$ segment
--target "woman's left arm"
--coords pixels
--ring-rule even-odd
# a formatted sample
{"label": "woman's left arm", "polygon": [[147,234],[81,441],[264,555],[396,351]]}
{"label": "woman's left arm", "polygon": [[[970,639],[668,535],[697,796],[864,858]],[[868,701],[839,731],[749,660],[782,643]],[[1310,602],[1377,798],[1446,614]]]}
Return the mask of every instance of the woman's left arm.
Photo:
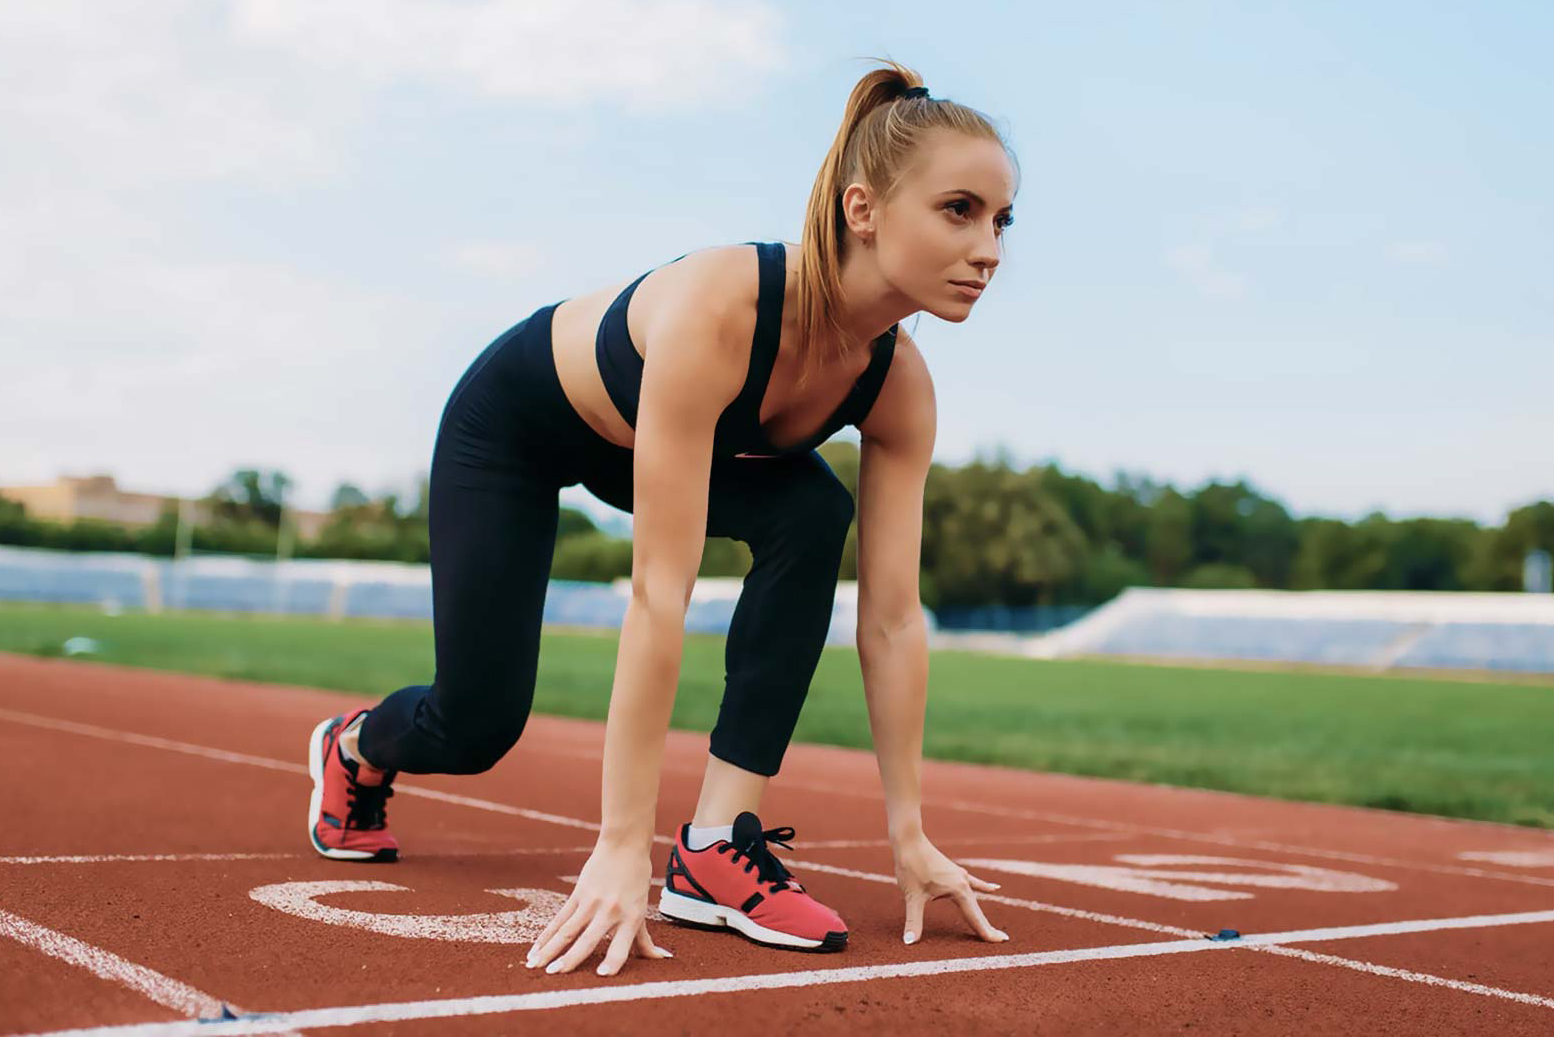
{"label": "woman's left arm", "polygon": [[943,855],[926,839],[921,818],[921,761],[928,672],[927,636],[919,589],[924,489],[931,462],[937,422],[933,385],[926,365],[911,338],[898,328],[896,352],[883,387],[863,424],[858,487],[858,609],[856,638],[872,735],[886,802],[888,830],[896,861],[897,877],[906,898],[905,942],[913,944],[922,932],[923,907],[938,897],[953,897],[977,933],[990,942],[1009,938],[986,921],[972,890],[992,891],[997,885],[975,877]]}

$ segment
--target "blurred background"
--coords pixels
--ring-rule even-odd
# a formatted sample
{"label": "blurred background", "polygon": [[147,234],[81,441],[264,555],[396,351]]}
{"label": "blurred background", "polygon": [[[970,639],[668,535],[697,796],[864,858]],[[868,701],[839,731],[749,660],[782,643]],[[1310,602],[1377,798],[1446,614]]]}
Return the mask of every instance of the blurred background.
{"label": "blurred background", "polygon": [[[933,92],[987,112],[1018,154],[1024,178],[994,285],[963,324],[909,319],[936,381],[940,428],[924,513],[922,596],[938,646],[1038,659],[1104,656],[1306,664],[1375,671],[1554,674],[1554,417],[1554,127],[1549,5],[992,3],[956,9],[928,3],[590,2],[275,0],[100,5],[53,0],[0,6],[0,599],[0,649],[116,658],[107,618],[214,610],[348,627],[353,617],[398,618],[426,636],[409,682],[430,676],[426,476],[441,406],[462,370],[493,338],[532,311],[717,243],[798,238],[804,205],[853,83],[882,56],[910,65]],[[630,573],[630,517],[568,488],[546,621],[609,630],[625,609],[619,582]],[[741,543],[710,539],[688,629],[716,636],[725,626],[750,555]],[[848,542],[831,641],[849,645],[856,544]],[[848,429],[821,450],[843,480],[856,486],[856,430]],[[228,659],[198,665],[264,679],[262,666]],[[1554,818],[1546,801],[1511,820]],[[124,650],[144,665],[181,664]]]}

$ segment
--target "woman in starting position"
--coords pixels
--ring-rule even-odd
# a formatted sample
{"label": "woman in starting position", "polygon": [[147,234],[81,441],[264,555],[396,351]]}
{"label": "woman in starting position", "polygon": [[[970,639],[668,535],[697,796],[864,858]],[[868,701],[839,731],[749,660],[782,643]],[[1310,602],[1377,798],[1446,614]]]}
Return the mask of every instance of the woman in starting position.
{"label": "woman in starting position", "polygon": [[[897,877],[906,900],[905,942],[918,939],[926,902],[951,896],[982,939],[1007,940],[983,915],[974,892],[997,888],[946,858],[923,833],[919,777],[929,655],[918,584],[924,486],[936,433],[935,392],[923,355],[897,322],[922,309],[951,322],[963,322],[997,266],[1017,184],[1015,161],[998,131],[976,110],[929,95],[914,71],[889,60],[859,80],[809,199],[801,244],[746,242],[694,251],[630,281],[540,308],[487,346],[456,383],[441,418],[431,465],[429,511],[436,670],[432,685],[403,687],[374,706],[322,721],[310,738],[310,841],[322,856],[357,862],[398,858],[384,817],[394,775],[486,771],[518,741],[532,704],[543,607],[557,529],[559,488],[580,483],[605,502],[634,514],[632,576],[606,723],[599,836],[570,896],[530,949],[527,965],[568,972],[604,945],[600,975],[616,974],[633,948],[647,958],[668,957],[645,928],[662,752],[681,662],[685,616],[707,535],[746,542],[754,556],[726,637],[726,685],[697,806],[668,851],[659,911],[675,920],[731,928],[769,946],[841,950],[848,930],[836,911],[813,900],[766,844],[793,838],[792,828],[763,830],[756,813],[769,778],[778,772],[828,631],[844,538],[856,511],[859,526],[857,644]],[[857,503],[814,448],[849,423],[861,432]]]}

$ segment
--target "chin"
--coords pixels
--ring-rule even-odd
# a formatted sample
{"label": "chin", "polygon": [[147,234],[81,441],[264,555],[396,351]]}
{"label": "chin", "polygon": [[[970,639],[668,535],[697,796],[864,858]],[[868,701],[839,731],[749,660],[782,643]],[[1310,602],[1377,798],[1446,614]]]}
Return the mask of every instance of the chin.
{"label": "chin", "polygon": [[970,316],[972,307],[969,305],[950,308],[942,308],[924,307],[934,316],[949,323],[962,323]]}

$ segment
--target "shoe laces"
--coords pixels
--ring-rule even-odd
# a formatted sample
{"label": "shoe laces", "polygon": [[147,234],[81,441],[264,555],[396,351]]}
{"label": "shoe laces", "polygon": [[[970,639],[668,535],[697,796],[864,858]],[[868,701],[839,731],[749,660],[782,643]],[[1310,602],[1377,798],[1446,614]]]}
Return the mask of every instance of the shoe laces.
{"label": "shoe laces", "polygon": [[353,775],[347,788],[347,799],[348,809],[346,827],[362,830],[375,830],[384,828],[386,824],[386,800],[394,795],[394,790],[388,779],[389,775],[385,773],[385,779],[379,785],[370,785],[358,782]]}
{"label": "shoe laces", "polygon": [[770,893],[775,893],[787,888],[792,876],[780,859],[767,848],[768,842],[791,849],[789,842],[796,834],[792,827],[786,826],[765,830],[754,836],[748,846],[736,846],[731,842],[726,841],[719,844],[716,852],[723,853],[725,849],[733,851],[730,858],[731,863],[737,863],[743,855],[746,859],[743,871],[748,873],[755,869],[760,882],[770,884]]}

